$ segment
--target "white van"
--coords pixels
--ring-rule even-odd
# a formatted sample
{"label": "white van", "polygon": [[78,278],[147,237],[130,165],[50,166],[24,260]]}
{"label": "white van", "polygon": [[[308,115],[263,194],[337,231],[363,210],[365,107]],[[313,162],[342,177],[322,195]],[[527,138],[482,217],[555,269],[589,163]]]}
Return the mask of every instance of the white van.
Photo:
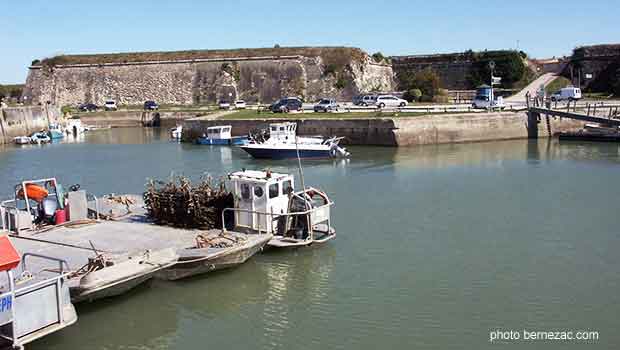
{"label": "white van", "polygon": [[569,87],[563,88],[560,90],[556,92],[551,95],[551,100],[553,101],[557,101],[570,100],[568,101],[578,100],[582,98],[581,89],[577,88],[571,86]]}
{"label": "white van", "polygon": [[111,100],[106,100],[104,104],[104,109],[107,111],[116,111],[118,108],[116,102],[117,101]]}

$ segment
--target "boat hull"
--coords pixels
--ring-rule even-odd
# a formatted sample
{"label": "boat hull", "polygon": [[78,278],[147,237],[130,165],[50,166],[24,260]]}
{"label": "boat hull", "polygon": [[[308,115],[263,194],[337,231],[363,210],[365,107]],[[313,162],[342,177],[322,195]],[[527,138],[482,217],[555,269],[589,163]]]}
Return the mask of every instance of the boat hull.
{"label": "boat hull", "polygon": [[246,243],[228,250],[225,250],[220,254],[213,256],[215,254],[208,254],[206,249],[204,250],[205,254],[202,258],[198,256],[202,249],[197,249],[192,255],[184,258],[180,258],[179,262],[164,270],[158,272],[156,276],[158,278],[168,280],[176,280],[204,274],[219,270],[235,267],[244,263],[255,254],[262,250],[265,245],[272,239],[272,235],[260,235],[264,237],[258,237],[255,235],[249,235]]}
{"label": "boat hull", "polygon": [[329,148],[321,149],[308,149],[300,148],[298,152],[296,148],[281,148],[261,147],[241,146],[241,148],[253,157],[259,159],[277,159],[275,160],[296,158],[299,151],[299,158],[331,158],[332,156]]}
{"label": "boat hull", "polygon": [[64,137],[64,133],[61,132],[56,130],[52,130],[48,132],[50,139],[55,140],[63,139]]}

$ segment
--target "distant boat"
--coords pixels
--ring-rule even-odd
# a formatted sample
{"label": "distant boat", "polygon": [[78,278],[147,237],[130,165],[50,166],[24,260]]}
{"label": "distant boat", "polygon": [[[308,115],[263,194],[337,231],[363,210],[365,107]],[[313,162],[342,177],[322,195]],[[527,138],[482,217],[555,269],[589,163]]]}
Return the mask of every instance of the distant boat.
{"label": "distant boat", "polygon": [[49,143],[51,142],[51,138],[49,136],[47,132],[41,131],[40,132],[36,132],[30,136],[30,142],[34,144],[40,144]]}
{"label": "distant boat", "polygon": [[207,128],[207,133],[197,139],[196,142],[197,144],[206,145],[243,145],[247,144],[248,140],[248,136],[231,136],[231,131],[232,127],[229,125],[222,126],[215,126]]}
{"label": "distant boat", "polygon": [[64,137],[64,132],[62,127],[57,123],[50,123],[49,126],[49,130],[48,132],[49,136],[52,140],[63,139]]}
{"label": "distant boat", "polygon": [[80,119],[69,119],[66,124],[65,131],[67,135],[72,134],[75,136],[79,135],[85,132],[87,130],[86,129],[82,124]]}
{"label": "distant boat", "polygon": [[13,139],[15,144],[19,145],[30,144],[31,142],[31,138],[27,136],[18,136]]}
{"label": "distant boat", "polygon": [[277,159],[284,159],[295,158],[299,155],[300,158],[330,158],[347,157],[351,154],[344,148],[339,146],[339,143],[344,137],[334,137],[327,139],[320,136],[312,137],[296,137],[296,123],[290,122],[270,124],[268,137],[254,137],[248,144],[240,147],[254,158]]}
{"label": "distant boat", "polygon": [[181,125],[179,125],[175,127],[170,129],[170,135],[171,139],[178,140],[180,140],[182,137],[183,126]]}

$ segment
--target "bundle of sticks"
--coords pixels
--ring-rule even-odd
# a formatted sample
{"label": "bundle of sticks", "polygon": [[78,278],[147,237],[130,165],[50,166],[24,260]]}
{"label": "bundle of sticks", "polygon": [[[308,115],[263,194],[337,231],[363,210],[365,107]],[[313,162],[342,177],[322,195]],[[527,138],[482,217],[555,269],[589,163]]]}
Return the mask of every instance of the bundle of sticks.
{"label": "bundle of sticks", "polygon": [[186,176],[173,176],[167,181],[159,181],[149,180],[146,185],[146,191],[143,195],[147,215],[158,224],[184,228],[211,229],[222,227],[222,211],[226,208],[232,208],[234,204],[233,194],[226,189],[223,179],[216,185],[210,176],[204,177],[194,186]]}

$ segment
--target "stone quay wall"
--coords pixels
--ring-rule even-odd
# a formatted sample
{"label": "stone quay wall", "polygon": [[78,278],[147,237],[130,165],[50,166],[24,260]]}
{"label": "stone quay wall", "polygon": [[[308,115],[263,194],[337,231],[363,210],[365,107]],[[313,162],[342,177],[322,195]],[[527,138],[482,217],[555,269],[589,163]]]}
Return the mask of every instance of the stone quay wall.
{"label": "stone quay wall", "polygon": [[[299,120],[281,119],[212,120],[198,118],[188,119],[183,122],[184,138],[188,141],[205,133],[208,126],[231,125],[233,135],[244,135],[253,129],[266,127],[270,123],[293,121],[298,123],[298,135],[345,136],[343,143],[353,145],[408,146],[430,144],[441,144],[517,139],[528,138],[526,112],[498,112],[496,113],[478,113],[431,115],[415,117],[347,119],[303,119]],[[566,119],[561,120],[550,118],[551,134],[564,131],[573,131],[583,127],[583,123]],[[550,134],[547,129],[546,121],[542,120],[538,125],[540,137],[548,137]]]}
{"label": "stone quay wall", "polygon": [[48,128],[48,116],[51,121],[56,120],[60,113],[58,109],[52,106],[48,108],[40,106],[29,106],[25,107],[14,107],[0,108],[0,144],[7,143],[11,143],[16,136],[28,136],[35,132]]}

